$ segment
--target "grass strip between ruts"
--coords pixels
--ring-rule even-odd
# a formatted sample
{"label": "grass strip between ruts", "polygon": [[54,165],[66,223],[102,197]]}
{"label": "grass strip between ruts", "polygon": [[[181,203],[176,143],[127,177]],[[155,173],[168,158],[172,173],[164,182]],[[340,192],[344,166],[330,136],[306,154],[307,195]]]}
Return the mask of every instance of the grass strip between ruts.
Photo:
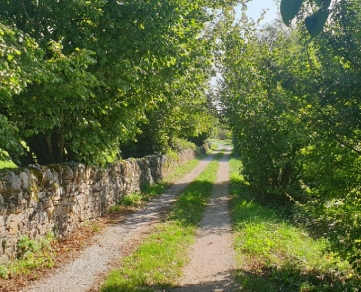
{"label": "grass strip between ruts", "polygon": [[222,158],[223,153],[220,153],[215,156],[215,161],[210,162],[206,169],[194,180],[178,198],[174,204],[173,209],[167,219],[158,225],[155,232],[147,238],[133,255],[124,258],[120,268],[110,273],[107,278],[101,289],[102,292],[121,291],[153,291],[159,288],[164,288],[169,287],[174,284],[176,280],[181,274],[182,267],[187,263],[187,249],[194,241],[196,233],[195,232],[201,220],[202,215],[212,191],[219,165],[218,160]]}
{"label": "grass strip between ruts", "polygon": [[243,164],[239,159],[232,157],[229,159],[231,176],[231,199],[232,218],[236,235],[235,247],[239,262],[239,268],[236,272],[236,279],[244,291],[264,292],[291,291],[305,292],[312,291],[359,291],[353,289],[351,284],[344,283],[346,279],[352,275],[348,263],[339,259],[336,254],[332,253],[329,248],[329,242],[321,237],[313,238],[303,229],[292,222],[291,218],[287,218],[284,211],[292,206],[278,206],[271,202],[258,202],[240,173]]}

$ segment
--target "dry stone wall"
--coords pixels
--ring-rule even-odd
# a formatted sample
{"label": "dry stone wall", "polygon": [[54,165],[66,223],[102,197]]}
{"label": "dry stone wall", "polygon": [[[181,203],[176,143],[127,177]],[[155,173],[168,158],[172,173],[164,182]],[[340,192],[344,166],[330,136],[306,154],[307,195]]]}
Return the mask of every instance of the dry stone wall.
{"label": "dry stone wall", "polygon": [[[0,264],[7,262],[11,258],[17,257],[17,242],[22,235],[27,235],[31,240],[36,240],[52,231],[59,237],[67,236],[76,228],[80,227],[88,220],[96,219],[118,202],[124,196],[140,191],[141,185],[145,183],[153,184],[170,173],[177,166],[182,164],[195,157],[195,151],[188,149],[179,153],[179,161],[162,155],[156,155],[138,159],[130,159],[109,164],[106,168],[77,164],[41,166],[37,165],[31,165],[25,168],[13,169],[5,169],[0,171]],[[200,151],[205,153],[205,148],[201,146]]]}

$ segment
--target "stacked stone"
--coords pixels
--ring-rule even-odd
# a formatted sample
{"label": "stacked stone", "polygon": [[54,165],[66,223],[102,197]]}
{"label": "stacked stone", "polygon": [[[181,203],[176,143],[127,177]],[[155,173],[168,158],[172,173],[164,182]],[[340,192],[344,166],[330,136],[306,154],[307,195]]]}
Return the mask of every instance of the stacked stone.
{"label": "stacked stone", "polygon": [[178,160],[173,160],[165,156],[159,155],[150,156],[140,159],[130,159],[109,164],[106,168],[102,167],[86,166],[82,164],[56,165],[45,166],[31,165],[26,168],[0,170],[0,264],[7,262],[11,258],[17,257],[17,242],[22,235],[27,235],[31,240],[36,240],[45,235],[50,231],[54,232],[58,237],[67,236],[76,228],[80,227],[88,220],[93,220],[99,217],[124,196],[140,191],[140,186],[145,183],[152,185],[171,172],[177,165],[182,164],[195,157],[195,151],[187,149],[181,152]]}

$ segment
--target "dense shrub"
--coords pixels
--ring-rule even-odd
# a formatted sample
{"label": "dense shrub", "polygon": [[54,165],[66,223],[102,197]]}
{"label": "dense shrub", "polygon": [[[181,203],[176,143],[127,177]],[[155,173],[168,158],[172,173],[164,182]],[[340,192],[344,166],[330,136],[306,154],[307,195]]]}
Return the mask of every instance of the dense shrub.
{"label": "dense shrub", "polygon": [[[218,59],[223,78],[219,91],[224,116],[229,120],[234,134],[235,147],[241,156],[244,168],[243,172],[252,189],[262,198],[269,201],[296,202],[298,207],[297,220],[318,234],[329,237],[333,243],[334,250],[347,259],[361,272],[361,218],[361,177],[360,173],[361,123],[360,99],[361,95],[361,64],[359,54],[361,25],[359,21],[361,14],[361,9],[358,1],[354,0],[348,1],[342,0],[334,3],[330,12],[330,20],[326,25],[325,32],[310,42],[308,33],[301,20],[297,31],[289,31],[279,21],[258,31],[253,22],[248,22],[244,19],[241,23],[234,25],[231,15],[222,22],[219,29],[224,32],[221,39],[222,49]],[[300,20],[310,12],[306,9],[300,13]]]}

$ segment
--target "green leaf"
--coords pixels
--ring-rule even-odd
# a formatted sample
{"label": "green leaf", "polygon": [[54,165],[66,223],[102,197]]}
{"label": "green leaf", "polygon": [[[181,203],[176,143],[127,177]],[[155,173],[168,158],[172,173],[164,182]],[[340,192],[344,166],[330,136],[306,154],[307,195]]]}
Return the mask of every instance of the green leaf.
{"label": "green leaf", "polygon": [[303,0],[282,0],[281,3],[280,8],[280,12],[284,23],[288,26],[290,26],[291,21],[297,14],[303,2]]}
{"label": "green leaf", "polygon": [[355,37],[360,38],[361,38],[361,30],[357,31],[354,35]]}
{"label": "green leaf", "polygon": [[313,38],[320,34],[322,31],[328,17],[329,13],[327,10],[319,10],[319,11],[312,15],[307,17],[305,20],[305,23],[308,31],[312,38]]}

